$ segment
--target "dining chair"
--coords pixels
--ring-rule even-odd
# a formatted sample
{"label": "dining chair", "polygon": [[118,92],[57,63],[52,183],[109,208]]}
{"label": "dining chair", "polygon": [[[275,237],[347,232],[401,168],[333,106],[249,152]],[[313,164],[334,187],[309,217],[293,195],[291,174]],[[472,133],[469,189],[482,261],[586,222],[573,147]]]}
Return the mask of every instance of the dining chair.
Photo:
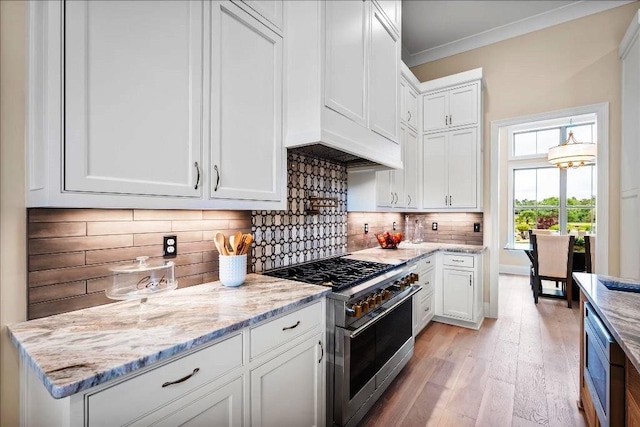
{"label": "dining chair", "polygon": [[[553,230],[545,229],[530,229],[528,230],[529,236],[529,240],[532,245],[532,241],[531,237],[533,234],[544,235],[552,235],[557,234],[557,232]],[[533,290],[534,278],[534,272],[533,261],[530,266],[530,285]],[[560,287],[559,286],[559,281],[556,281],[556,288]]]}
{"label": "dining chair", "polygon": [[587,273],[595,273],[595,246],[596,246],[595,242],[596,236],[594,235],[584,235],[585,243],[585,265]]}
{"label": "dining chair", "polygon": [[[532,232],[531,240],[533,247],[533,291],[534,301],[537,305],[539,296],[565,298],[567,299],[568,307],[572,308],[572,276],[574,236],[566,235],[540,235]],[[548,280],[563,283],[560,295],[542,293],[542,280]]]}

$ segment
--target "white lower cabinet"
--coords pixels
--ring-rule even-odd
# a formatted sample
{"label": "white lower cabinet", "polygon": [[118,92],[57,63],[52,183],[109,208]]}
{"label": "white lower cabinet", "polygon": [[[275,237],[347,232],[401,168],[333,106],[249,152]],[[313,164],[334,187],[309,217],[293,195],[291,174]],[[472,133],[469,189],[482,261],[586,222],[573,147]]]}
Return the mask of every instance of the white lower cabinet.
{"label": "white lower cabinet", "polygon": [[278,357],[271,360],[251,371],[251,426],[258,427],[298,426],[303,427],[320,426],[323,419],[323,407],[322,402],[325,396],[318,393],[319,387],[322,381],[324,353],[322,333],[315,336]]}
{"label": "white lower cabinet", "polygon": [[129,425],[139,427],[151,425],[165,427],[185,426],[190,427],[206,427],[210,426],[223,427],[239,427],[243,425],[242,418],[242,377],[240,376],[221,386],[217,383],[207,385],[174,402],[163,407],[149,416],[139,420]]}
{"label": "white lower cabinet", "polygon": [[438,279],[435,284],[435,320],[456,325],[478,329],[484,317],[482,265],[482,254],[466,254],[443,252],[440,256]]}
{"label": "white lower cabinet", "polygon": [[435,306],[434,293],[436,277],[436,255],[434,254],[418,262],[417,271],[419,278],[419,285],[422,286],[422,291],[417,294],[414,298],[414,336],[423,330],[433,318],[435,313]]}
{"label": "white lower cabinet", "polygon": [[443,268],[443,315],[467,320],[471,320],[473,315],[472,298],[473,300],[473,273],[472,271]]}
{"label": "white lower cabinet", "polygon": [[[111,427],[116,426],[248,426],[323,426],[325,421],[325,301],[320,300],[297,310],[239,331],[233,336],[155,367],[131,374],[113,381],[61,399],[53,399],[31,368],[22,362],[21,368],[24,394],[21,425],[28,427],[63,426]],[[253,342],[264,343],[267,335],[272,336],[275,345],[269,348],[259,344],[260,354],[252,358],[250,351]],[[283,338],[274,337],[275,331],[269,325],[276,325]],[[298,326],[283,329],[282,325],[292,323]]]}

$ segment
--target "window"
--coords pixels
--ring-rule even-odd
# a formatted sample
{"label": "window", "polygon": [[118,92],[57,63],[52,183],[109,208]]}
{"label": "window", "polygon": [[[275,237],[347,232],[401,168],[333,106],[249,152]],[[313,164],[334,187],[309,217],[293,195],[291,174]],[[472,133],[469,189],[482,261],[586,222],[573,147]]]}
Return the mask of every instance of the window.
{"label": "window", "polygon": [[562,233],[569,233],[581,236],[587,232],[595,232],[596,216],[596,180],[597,169],[595,165],[587,165],[579,168],[559,169],[549,164],[546,157],[548,149],[559,144],[568,138],[569,132],[573,132],[577,142],[593,142],[596,134],[595,117],[588,117],[588,121],[581,120],[579,124],[571,124],[568,118],[553,126],[536,123],[510,130],[509,184],[510,188],[510,227],[513,231],[510,236],[511,241],[525,241],[529,239],[528,229],[546,229]]}

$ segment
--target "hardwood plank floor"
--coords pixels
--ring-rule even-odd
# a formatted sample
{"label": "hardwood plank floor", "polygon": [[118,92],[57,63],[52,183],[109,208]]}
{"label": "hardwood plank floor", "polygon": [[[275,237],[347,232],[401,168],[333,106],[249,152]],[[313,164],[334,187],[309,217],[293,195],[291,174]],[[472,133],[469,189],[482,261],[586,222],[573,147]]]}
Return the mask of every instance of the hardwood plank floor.
{"label": "hardwood plank floor", "polygon": [[359,425],[363,427],[412,426],[484,426],[490,427],[527,426],[586,426],[584,415],[577,409],[580,316],[579,304],[574,303],[572,309],[567,308],[565,300],[541,299],[535,306],[530,290],[528,277],[522,276],[500,275],[499,319],[485,319],[482,328],[477,331],[432,322],[416,339],[414,356]]}

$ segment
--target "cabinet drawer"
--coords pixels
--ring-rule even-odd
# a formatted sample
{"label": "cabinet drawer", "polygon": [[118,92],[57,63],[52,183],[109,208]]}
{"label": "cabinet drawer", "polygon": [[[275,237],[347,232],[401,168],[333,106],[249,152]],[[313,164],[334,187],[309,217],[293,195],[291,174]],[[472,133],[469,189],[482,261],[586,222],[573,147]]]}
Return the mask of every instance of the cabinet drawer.
{"label": "cabinet drawer", "polygon": [[418,261],[418,265],[417,268],[419,273],[421,272],[425,272],[430,269],[434,268],[436,263],[435,256],[436,255],[431,255],[427,257]]}
{"label": "cabinet drawer", "polygon": [[420,278],[420,283],[423,288],[422,295],[425,296],[431,294],[434,290],[435,280],[436,278],[435,269],[432,268],[426,272],[421,273]]}
{"label": "cabinet drawer", "polygon": [[[223,375],[233,368],[242,366],[242,335],[237,335],[226,340],[157,368],[101,391],[88,397],[88,424],[92,426],[105,426],[122,425],[165,405],[169,402]],[[179,380],[193,373],[195,369],[199,370],[188,380],[163,387],[165,383]]]}
{"label": "cabinet drawer", "polygon": [[250,336],[250,354],[252,359],[280,346],[289,341],[309,331],[321,326],[322,322],[322,312],[321,301],[310,306],[251,329]]}
{"label": "cabinet drawer", "polygon": [[460,267],[464,267],[473,268],[474,266],[474,257],[471,255],[461,255],[444,253],[443,258],[443,265]]}

